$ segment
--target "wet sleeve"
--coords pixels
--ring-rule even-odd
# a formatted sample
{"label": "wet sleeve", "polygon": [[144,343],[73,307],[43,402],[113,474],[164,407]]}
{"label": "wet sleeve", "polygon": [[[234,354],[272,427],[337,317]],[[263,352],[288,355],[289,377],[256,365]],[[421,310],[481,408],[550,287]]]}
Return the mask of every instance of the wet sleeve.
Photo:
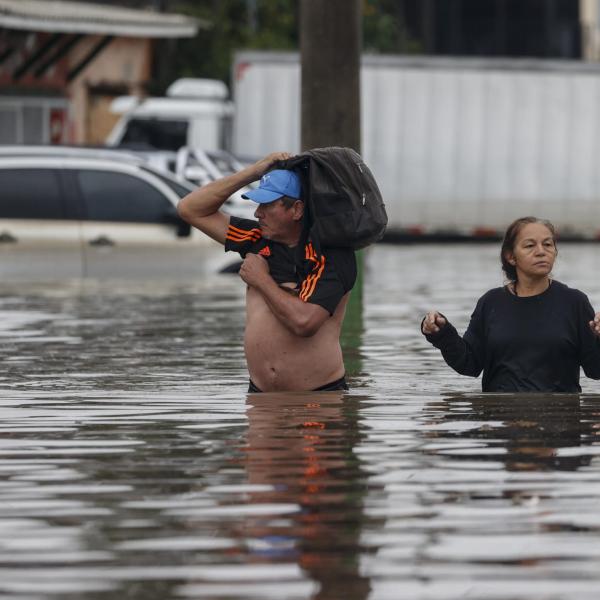
{"label": "wet sleeve", "polygon": [[332,315],[345,294],[352,289],[356,279],[356,261],[354,253],[350,251],[345,253],[341,252],[330,252],[319,256],[315,256],[313,261],[314,265],[308,275],[300,284],[299,298],[304,301],[322,306]]}
{"label": "wet sleeve", "polygon": [[454,326],[448,322],[439,332],[425,336],[430,343],[440,350],[446,363],[459,374],[475,377],[479,376],[483,368],[485,358],[484,354],[485,350],[483,335],[483,318],[482,299],[480,299],[473,313],[468,327],[463,337],[460,336]]}
{"label": "wet sleeve", "polygon": [[600,379],[600,340],[591,330],[589,326],[589,321],[593,320],[595,314],[594,310],[585,294],[582,293],[579,301],[578,320],[579,352],[579,360],[586,376],[592,379]]}
{"label": "wet sleeve", "polygon": [[245,259],[246,253],[256,253],[262,239],[262,234],[257,221],[231,216],[228,230],[226,236],[225,247],[225,251],[231,251],[239,253]]}

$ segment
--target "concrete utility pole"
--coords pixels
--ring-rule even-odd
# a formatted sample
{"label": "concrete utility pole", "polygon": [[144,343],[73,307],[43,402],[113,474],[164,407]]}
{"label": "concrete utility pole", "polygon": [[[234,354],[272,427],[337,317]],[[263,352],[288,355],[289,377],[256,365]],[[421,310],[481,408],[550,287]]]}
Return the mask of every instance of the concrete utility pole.
{"label": "concrete utility pole", "polygon": [[301,103],[301,143],[302,149],[337,145],[351,147],[360,153],[360,59],[362,44],[362,0],[300,0],[300,15],[301,77],[302,84]]}
{"label": "concrete utility pole", "polygon": [[[301,88],[301,146],[303,150],[319,147],[334,146],[350,147],[360,153],[361,134],[360,111],[360,61],[362,45],[362,0],[300,0]],[[341,340],[346,362],[346,370],[349,375],[358,374],[362,369],[360,355],[361,337],[363,329],[362,310],[362,253],[358,253],[357,260],[359,274],[347,307]]]}

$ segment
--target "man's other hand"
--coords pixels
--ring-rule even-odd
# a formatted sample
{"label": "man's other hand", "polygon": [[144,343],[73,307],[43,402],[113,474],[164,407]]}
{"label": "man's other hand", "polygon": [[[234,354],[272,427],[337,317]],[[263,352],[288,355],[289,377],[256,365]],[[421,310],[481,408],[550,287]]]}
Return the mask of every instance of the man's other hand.
{"label": "man's other hand", "polygon": [[269,267],[267,261],[261,256],[257,254],[250,254],[249,252],[246,256],[239,270],[239,274],[243,281],[249,285],[254,287],[258,287],[265,277],[269,277]]}

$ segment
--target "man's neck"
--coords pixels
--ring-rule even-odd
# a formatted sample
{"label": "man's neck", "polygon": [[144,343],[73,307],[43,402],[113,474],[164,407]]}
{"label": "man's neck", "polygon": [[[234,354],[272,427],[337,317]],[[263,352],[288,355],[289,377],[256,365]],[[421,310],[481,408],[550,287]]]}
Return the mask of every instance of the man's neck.
{"label": "man's neck", "polygon": [[278,242],[291,248],[295,247],[299,244],[301,236],[302,230],[300,227],[299,229],[295,231],[285,238],[277,240],[273,240]]}

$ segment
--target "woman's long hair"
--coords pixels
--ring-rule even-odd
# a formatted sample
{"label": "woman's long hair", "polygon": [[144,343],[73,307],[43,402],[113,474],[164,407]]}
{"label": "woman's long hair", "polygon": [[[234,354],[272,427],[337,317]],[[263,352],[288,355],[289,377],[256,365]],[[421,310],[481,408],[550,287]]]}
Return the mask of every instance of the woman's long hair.
{"label": "woman's long hair", "polygon": [[556,233],[554,225],[550,221],[541,219],[532,216],[528,216],[517,219],[509,225],[505,233],[501,248],[500,257],[503,271],[509,282],[517,282],[518,278],[516,266],[509,263],[507,256],[509,253],[514,255],[514,248],[516,240],[520,232],[525,225],[533,223],[539,223],[545,226],[550,231],[556,248]]}

